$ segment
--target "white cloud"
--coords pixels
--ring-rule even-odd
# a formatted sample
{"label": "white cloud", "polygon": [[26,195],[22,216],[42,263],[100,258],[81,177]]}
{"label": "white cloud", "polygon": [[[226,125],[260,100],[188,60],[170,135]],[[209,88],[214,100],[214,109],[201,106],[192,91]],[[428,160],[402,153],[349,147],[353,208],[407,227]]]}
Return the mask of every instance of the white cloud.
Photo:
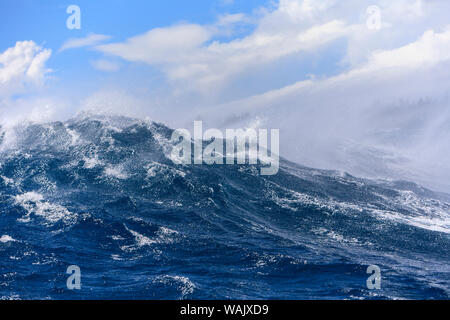
{"label": "white cloud", "polygon": [[25,121],[44,121],[53,120],[61,116],[62,110],[67,108],[65,99],[60,99],[53,97],[43,97],[42,90],[47,79],[47,73],[52,71],[45,65],[51,56],[52,50],[43,48],[32,41],[18,41],[14,47],[9,48],[0,54],[0,126],[3,129]]}
{"label": "white cloud", "polygon": [[95,69],[106,72],[115,72],[119,70],[120,69],[120,65],[118,63],[111,61],[103,59],[97,59],[99,60],[95,60],[91,61],[91,64]]}
{"label": "white cloud", "polygon": [[219,16],[217,22],[216,21],[216,26],[221,27],[231,25],[248,21],[248,19],[245,14],[239,13],[235,14],[227,14]]}
{"label": "white cloud", "polygon": [[180,59],[184,61],[188,59],[196,48],[205,42],[210,39],[211,35],[207,28],[192,24],[186,24],[163,28],[159,28],[153,29],[142,35],[136,36],[129,39],[123,43],[114,43],[97,46],[97,49],[105,53],[118,56],[126,60],[137,62],[143,62],[151,64],[177,63]]}
{"label": "white cloud", "polygon": [[64,43],[58,51],[59,52],[70,49],[78,48],[97,45],[98,44],[111,38],[110,36],[99,34],[94,34],[92,33],[83,38],[73,38],[69,39],[65,42]]}
{"label": "white cloud", "polygon": [[212,41],[215,34],[220,33],[220,27],[224,22],[229,23],[241,20],[242,16],[232,16],[219,19],[219,23],[213,26],[204,26],[189,24],[154,29],[144,34],[129,39],[123,43],[114,43],[97,46],[97,49],[106,54],[117,56],[129,61],[142,62],[162,69],[170,82],[180,82],[187,88],[208,92],[212,87],[219,86],[233,75],[240,73],[250,67],[268,63],[289,55],[312,50],[339,38],[350,32],[351,28],[341,21],[334,20],[305,29],[300,26],[278,31],[258,29],[247,37],[226,42]]}
{"label": "white cloud", "polygon": [[44,66],[51,55],[51,49],[44,49],[32,41],[18,41],[14,47],[9,48],[0,54],[0,81],[1,85],[0,90],[0,96],[7,97],[10,95],[23,91],[27,87],[34,86],[38,86],[42,84],[46,73],[52,71]]}
{"label": "white cloud", "polygon": [[[339,39],[346,40],[348,47],[347,54],[338,60],[345,66],[354,67],[365,63],[376,50],[392,49],[404,42],[411,41],[424,31],[424,25],[434,26],[446,20],[446,16],[442,14],[450,5],[438,5],[420,0],[350,0],[346,1],[330,0],[315,1],[309,0],[282,0],[271,10],[261,10],[252,18],[239,14],[220,16],[214,25],[185,24],[153,29],[144,34],[132,37],[125,42],[100,45],[95,48],[106,54],[120,57],[128,61],[146,63],[159,69],[166,75],[167,79],[177,92],[184,91],[199,92],[204,95],[212,95],[226,89],[235,79],[250,74],[256,70],[267,69],[284,59],[292,59],[309,56],[323,46],[334,44]],[[226,33],[228,26],[240,23],[254,23],[254,30],[245,36],[235,39],[216,39]],[[367,28],[367,7],[374,4],[380,7],[383,29],[376,33]],[[434,20],[430,20],[430,15],[436,16]]]}
{"label": "white cloud", "polygon": [[289,0],[280,0],[278,9],[278,13],[285,14],[289,16],[292,20],[298,21],[307,18],[311,18],[316,15],[330,8],[337,1],[331,0],[324,0],[320,1],[312,0],[297,1]]}
{"label": "white cloud", "polygon": [[440,33],[436,33],[432,30],[428,30],[421,36],[419,40],[410,44],[397,49],[375,52],[373,54],[370,58],[370,62],[371,66],[376,68],[397,67],[402,66],[412,68],[428,63],[433,64],[450,59],[450,27],[447,31]]}

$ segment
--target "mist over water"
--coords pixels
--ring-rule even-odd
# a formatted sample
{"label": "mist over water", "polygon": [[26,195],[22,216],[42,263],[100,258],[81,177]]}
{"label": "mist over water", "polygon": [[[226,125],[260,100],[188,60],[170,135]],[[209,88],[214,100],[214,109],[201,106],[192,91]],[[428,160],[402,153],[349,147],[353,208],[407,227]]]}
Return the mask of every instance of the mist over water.
{"label": "mist over water", "polygon": [[212,128],[273,128],[280,129],[280,152],[282,156],[297,163],[317,168],[341,170],[362,177],[413,181],[437,191],[450,192],[450,165],[447,160],[450,156],[450,127],[449,100],[446,95],[439,99],[427,98],[427,92],[419,93],[409,101],[394,97],[386,98],[386,91],[382,99],[372,92],[364,92],[364,100],[360,95],[352,98],[351,92],[344,88],[338,95],[328,97],[305,91],[283,93],[281,98],[268,95],[259,96],[218,107],[212,107],[194,112],[188,112],[188,108],[175,107],[166,114],[156,112],[137,99],[117,93],[108,97],[106,92],[83,101],[83,107],[44,101],[38,102],[32,107],[26,104],[2,111],[0,124],[6,133],[17,124],[30,123],[42,123],[58,120],[66,120],[78,114],[122,115],[142,119],[149,119],[162,122],[173,128],[185,128],[192,130],[194,120],[203,120],[205,129]]}
{"label": "mist over water", "polygon": [[289,87],[212,108],[200,109],[196,115],[204,120],[207,125],[222,127],[234,127],[258,125],[264,127],[280,128],[280,154],[293,161],[313,167],[342,170],[355,175],[376,178],[400,179],[414,181],[433,189],[446,192],[450,192],[450,143],[450,122],[448,86],[450,65],[446,63],[438,66],[425,66],[412,71],[401,69],[382,69],[375,72],[364,70],[329,79],[300,82]]}

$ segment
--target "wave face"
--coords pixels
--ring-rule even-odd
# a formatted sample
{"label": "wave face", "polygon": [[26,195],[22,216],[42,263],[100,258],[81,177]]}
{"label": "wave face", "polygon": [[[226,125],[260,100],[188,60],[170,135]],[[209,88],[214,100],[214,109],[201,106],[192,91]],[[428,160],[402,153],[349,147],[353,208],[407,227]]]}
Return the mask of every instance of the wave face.
{"label": "wave face", "polygon": [[[361,179],[340,172],[309,169],[281,159],[280,172],[274,176],[260,176],[257,167],[248,165],[186,166],[174,165],[169,158],[171,129],[159,124],[126,118],[83,115],[65,122],[21,125],[1,135],[0,172],[0,297],[4,299],[233,299],[395,299],[405,298],[448,299],[450,294],[450,197],[424,189],[412,183]],[[66,270],[71,264],[81,267],[81,290],[68,291]],[[369,290],[366,285],[368,265],[378,265],[381,270],[381,290]]]}

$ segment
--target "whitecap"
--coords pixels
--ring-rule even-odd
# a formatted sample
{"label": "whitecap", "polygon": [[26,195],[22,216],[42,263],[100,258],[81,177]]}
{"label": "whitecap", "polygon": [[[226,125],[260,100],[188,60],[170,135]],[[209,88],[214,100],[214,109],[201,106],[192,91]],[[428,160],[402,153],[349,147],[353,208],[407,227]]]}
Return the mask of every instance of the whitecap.
{"label": "whitecap", "polygon": [[2,243],[13,242],[17,241],[10,236],[8,235],[4,235],[0,237],[0,242]]}
{"label": "whitecap", "polygon": [[117,167],[109,167],[105,168],[104,172],[106,176],[108,176],[123,180],[128,178],[128,175],[122,171],[123,169],[119,166]]}
{"label": "whitecap", "polygon": [[62,220],[66,223],[71,223],[77,218],[77,214],[72,213],[66,208],[58,204],[55,204],[45,201],[43,195],[35,192],[28,192],[23,194],[14,196],[15,203],[19,205],[27,211],[27,215],[19,220],[22,222],[29,222],[31,214],[44,218],[48,223],[53,224],[61,220]]}
{"label": "whitecap", "polygon": [[183,298],[184,297],[193,293],[196,288],[196,286],[188,277],[175,275],[166,275],[162,276],[159,276],[152,282],[157,283],[162,283],[162,284],[170,286],[175,285],[177,289],[178,290],[179,290]]}

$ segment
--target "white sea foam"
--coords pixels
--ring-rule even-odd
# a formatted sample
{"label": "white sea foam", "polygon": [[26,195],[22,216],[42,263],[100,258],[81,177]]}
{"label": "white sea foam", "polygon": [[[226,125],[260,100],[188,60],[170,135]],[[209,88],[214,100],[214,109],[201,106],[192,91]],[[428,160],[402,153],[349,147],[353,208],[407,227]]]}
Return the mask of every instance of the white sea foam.
{"label": "white sea foam", "polygon": [[6,235],[2,235],[0,238],[0,242],[3,243],[11,242],[15,242],[16,240],[11,237],[12,236]]}
{"label": "white sea foam", "polygon": [[1,175],[0,174],[0,178],[2,178],[2,179],[6,185],[14,186],[14,180]]}
{"label": "white sea foam", "polygon": [[[450,204],[434,199],[429,199],[417,196],[414,192],[410,191],[398,190],[399,196],[393,199],[382,196],[390,208],[384,209],[380,209],[369,203],[354,203],[332,199],[324,199],[312,196],[287,189],[270,182],[266,193],[269,198],[282,208],[294,211],[298,211],[298,205],[308,206],[312,206],[332,212],[350,212],[361,213],[366,212],[381,220],[391,220],[399,223],[403,223],[427,230],[446,233],[450,233]],[[398,209],[393,208],[403,208],[405,214]],[[284,196],[278,195],[281,190]]]}
{"label": "white sea foam", "polygon": [[68,134],[70,135],[71,139],[71,145],[77,145],[80,140],[80,135],[74,130],[69,129],[67,126],[67,124],[65,124],[65,128]]}
{"label": "white sea foam", "polygon": [[175,242],[174,236],[178,234],[178,232],[174,230],[164,227],[160,227],[153,238],[150,238],[141,234],[140,233],[129,228],[125,226],[126,230],[134,236],[136,245],[132,246],[123,246],[120,248],[124,251],[132,251],[140,247],[149,246],[157,244],[169,244]]}
{"label": "white sea foam", "polygon": [[97,166],[103,165],[103,163],[99,160],[97,156],[96,156],[92,158],[84,157],[83,159],[84,163],[83,167],[89,169],[91,169]]}
{"label": "white sea foam", "polygon": [[[328,230],[324,228],[320,228],[312,229],[312,231],[316,234],[325,236],[334,241],[341,243],[353,244],[357,245],[361,244],[359,240],[353,237],[351,238],[347,238],[340,234],[332,230]],[[365,246],[372,245],[371,243],[364,243]]]}
{"label": "white sea foam", "polygon": [[147,170],[147,178],[151,178],[155,177],[159,175],[164,175],[162,176],[167,177],[167,175],[184,177],[187,175],[183,171],[169,167],[168,165],[162,164],[158,162],[153,162],[145,166]]}
{"label": "white sea foam", "polygon": [[66,223],[72,223],[77,219],[77,214],[72,213],[67,209],[61,205],[55,204],[45,201],[43,195],[35,192],[28,192],[23,194],[14,196],[15,203],[20,206],[27,211],[27,215],[19,220],[23,222],[27,222],[31,219],[31,215],[35,215],[44,218],[48,223],[53,224],[57,222],[62,220]]}
{"label": "white sea foam", "polygon": [[112,254],[111,257],[112,260],[118,261],[122,261],[124,259],[119,256],[121,255],[116,254]]}
{"label": "white sea foam", "polygon": [[177,289],[178,290],[179,290],[182,296],[181,298],[183,298],[188,295],[193,293],[196,288],[196,286],[188,277],[175,275],[165,275],[163,276],[159,276],[155,278],[154,283],[161,283],[169,286],[176,285]]}
{"label": "white sea foam", "polygon": [[139,247],[151,245],[157,243],[157,241],[155,240],[153,240],[137,232],[126,227],[126,228],[135,238],[137,246]]}
{"label": "white sea foam", "polygon": [[0,300],[21,300],[20,296],[16,294],[12,294],[8,296],[2,296],[1,295]]}
{"label": "white sea foam", "polygon": [[162,148],[164,156],[168,159],[173,160],[172,149],[173,145],[170,141],[170,140],[165,138],[165,137],[155,130],[155,129],[152,124],[150,124],[146,123],[147,127],[152,133],[154,138],[160,146]]}
{"label": "white sea foam", "polygon": [[123,172],[123,168],[120,166],[113,167],[111,166],[107,166],[104,171],[105,175],[111,177],[123,180],[128,178],[128,176],[127,174]]}

